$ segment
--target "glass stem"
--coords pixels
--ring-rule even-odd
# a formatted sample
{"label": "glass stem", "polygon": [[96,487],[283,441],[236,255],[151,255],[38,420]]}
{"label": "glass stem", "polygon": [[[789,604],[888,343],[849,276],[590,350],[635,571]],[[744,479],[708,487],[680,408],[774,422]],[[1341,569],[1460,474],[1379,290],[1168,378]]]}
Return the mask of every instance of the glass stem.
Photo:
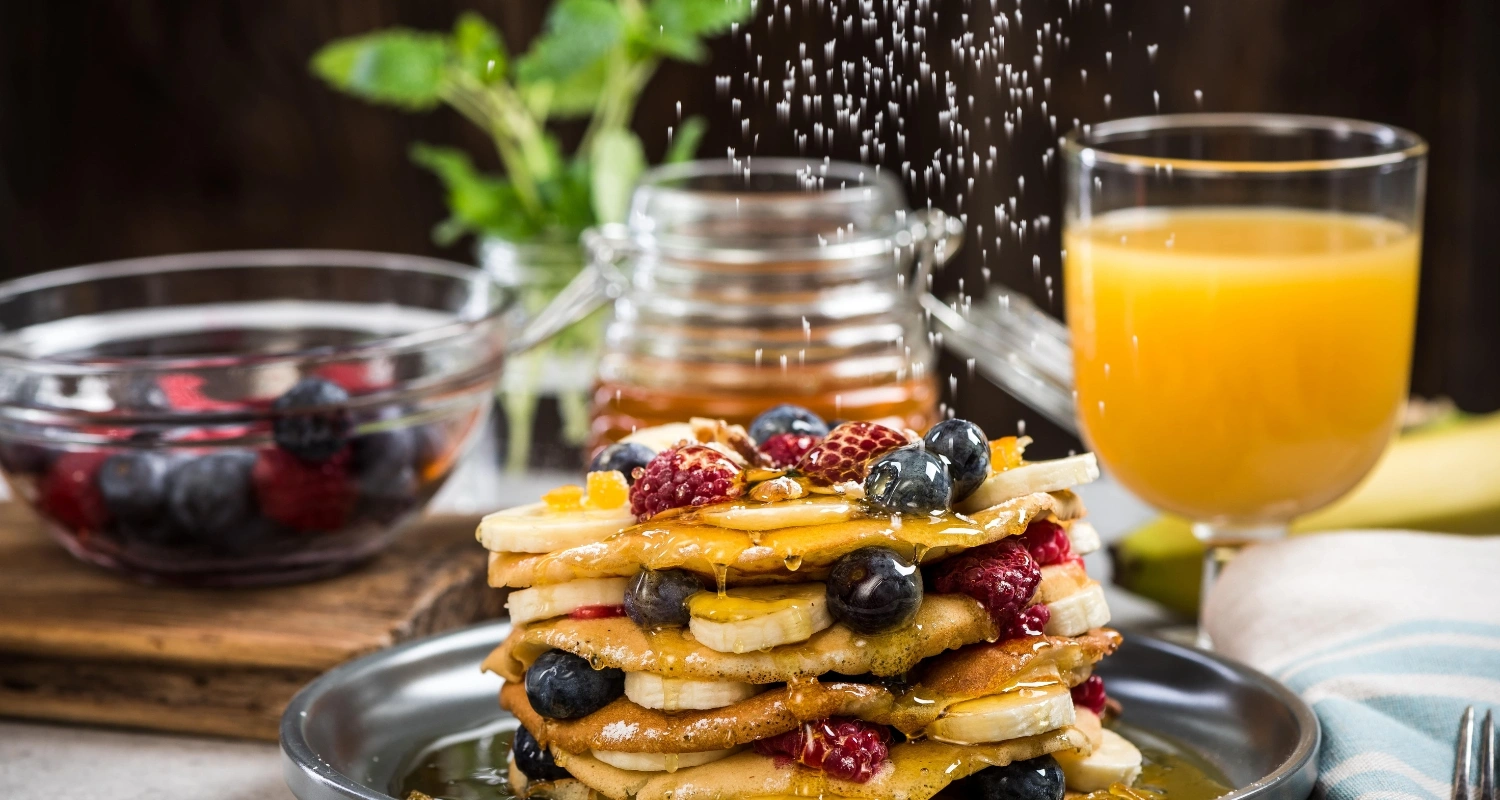
{"label": "glass stem", "polygon": [[1204,623],[1208,598],[1219,576],[1227,565],[1245,547],[1261,542],[1277,540],[1286,536],[1287,529],[1285,525],[1243,526],[1217,525],[1206,523],[1193,523],[1193,533],[1205,546],[1200,594],[1197,645],[1205,649],[1212,649],[1212,642]]}

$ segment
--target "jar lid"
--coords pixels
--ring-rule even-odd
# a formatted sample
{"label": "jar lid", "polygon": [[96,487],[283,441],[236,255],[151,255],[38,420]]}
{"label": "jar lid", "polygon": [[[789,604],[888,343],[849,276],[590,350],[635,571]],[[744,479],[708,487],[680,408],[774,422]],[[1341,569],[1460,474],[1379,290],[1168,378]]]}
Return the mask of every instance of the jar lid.
{"label": "jar lid", "polygon": [[973,363],[977,372],[1064,429],[1077,434],[1070,336],[1065,325],[1035,305],[1026,294],[998,284],[981,297],[943,300],[927,293],[920,299],[942,344]]}
{"label": "jar lid", "polygon": [[875,166],[821,159],[749,158],[686,162],[658,167],[646,172],[634,193],[628,223],[629,236],[640,247],[681,256],[713,251],[715,261],[736,262],[785,259],[791,256],[806,259],[841,259],[886,252],[911,241],[899,241],[909,225],[905,195],[897,179]]}

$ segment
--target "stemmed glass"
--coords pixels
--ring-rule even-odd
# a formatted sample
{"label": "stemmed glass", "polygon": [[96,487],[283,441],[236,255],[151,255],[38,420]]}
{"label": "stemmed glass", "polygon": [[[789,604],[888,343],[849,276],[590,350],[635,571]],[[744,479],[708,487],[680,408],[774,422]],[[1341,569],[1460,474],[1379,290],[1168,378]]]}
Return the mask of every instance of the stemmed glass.
{"label": "stemmed glass", "polygon": [[1065,138],[1064,272],[1078,418],[1085,441],[1120,482],[1151,504],[1193,520],[1195,534],[1205,542],[1204,597],[1226,561],[1247,544],[1284,535],[1288,521],[1331,503],[1354,487],[1369,471],[1395,432],[1407,392],[1416,304],[1427,147],[1419,136],[1390,126],[1332,118],[1253,114],[1189,114],[1119,120],[1086,128]]}

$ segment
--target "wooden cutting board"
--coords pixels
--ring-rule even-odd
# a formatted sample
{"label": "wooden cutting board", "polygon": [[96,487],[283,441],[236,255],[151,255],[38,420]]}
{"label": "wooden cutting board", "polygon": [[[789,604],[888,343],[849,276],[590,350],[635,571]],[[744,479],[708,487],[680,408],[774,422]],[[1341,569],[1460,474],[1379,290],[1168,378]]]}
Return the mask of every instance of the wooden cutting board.
{"label": "wooden cutting board", "polygon": [[485,552],[474,542],[475,517],[436,517],[418,524],[387,552],[351,574],[314,583],[261,589],[213,590],[148,587],[76,560],[48,537],[37,518],[17,503],[0,503],[0,715],[275,740],[282,710],[299,688],[334,665],[400,642],[500,615],[504,596],[485,585]]}

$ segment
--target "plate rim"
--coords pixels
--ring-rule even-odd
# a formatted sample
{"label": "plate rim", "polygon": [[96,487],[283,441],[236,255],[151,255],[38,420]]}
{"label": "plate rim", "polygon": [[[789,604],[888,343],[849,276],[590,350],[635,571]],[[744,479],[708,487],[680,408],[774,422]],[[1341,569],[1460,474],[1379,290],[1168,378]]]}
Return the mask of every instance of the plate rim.
{"label": "plate rim", "polygon": [[[300,689],[288,705],[279,724],[279,739],[284,779],[292,793],[300,798],[299,787],[315,786],[355,800],[401,800],[369,788],[338,771],[322,759],[305,737],[304,721],[312,704],[330,689],[369,670],[387,665],[391,662],[421,660],[426,649],[443,651],[503,640],[512,627],[508,618],[483,622],[428,636],[371,653],[329,670]],[[1297,745],[1276,769],[1248,785],[1232,791],[1219,800],[1248,800],[1264,796],[1281,782],[1297,782],[1299,773],[1308,772],[1308,791],[1316,777],[1316,759],[1321,746],[1321,726],[1311,707],[1299,696],[1267,674],[1235,660],[1199,648],[1181,644],[1150,633],[1124,631],[1126,643],[1166,652],[1172,656],[1206,666],[1229,670],[1275,695],[1292,713],[1300,728]]]}
{"label": "plate rim", "polygon": [[1322,744],[1321,724],[1312,708],[1297,694],[1268,674],[1237,660],[1201,648],[1180,643],[1151,633],[1122,631],[1126,645],[1140,644],[1199,664],[1228,669],[1257,684],[1278,698],[1296,719],[1300,730],[1297,745],[1276,769],[1246,786],[1235,789],[1218,800],[1248,800],[1265,795],[1268,791],[1280,788],[1277,781],[1296,781],[1298,773],[1310,770],[1307,790],[1311,792],[1316,779],[1316,760]]}

